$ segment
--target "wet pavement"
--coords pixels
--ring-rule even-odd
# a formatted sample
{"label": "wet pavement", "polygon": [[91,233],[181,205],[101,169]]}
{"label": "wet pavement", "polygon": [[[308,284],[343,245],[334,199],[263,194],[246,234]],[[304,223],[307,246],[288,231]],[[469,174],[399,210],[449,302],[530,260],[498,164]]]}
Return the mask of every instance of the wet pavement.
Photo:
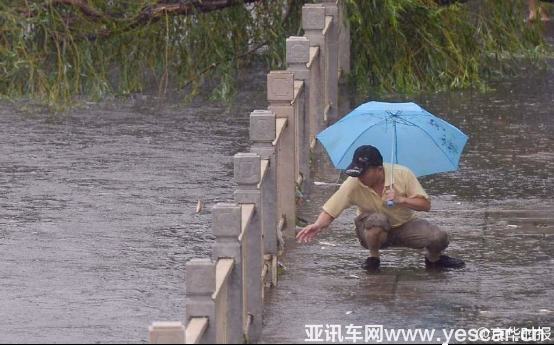
{"label": "wet pavement", "polygon": [[[446,342],[442,330],[473,329],[554,327],[554,116],[554,71],[537,71],[530,67],[523,76],[514,81],[494,83],[491,91],[484,93],[468,91],[439,93],[414,96],[396,95],[369,99],[387,101],[414,101],[434,114],[456,125],[470,137],[458,171],[421,178],[421,184],[432,197],[433,211],[419,214],[450,233],[451,243],[446,254],[465,259],[466,268],[439,272],[425,270],[424,251],[396,248],[382,251],[380,274],[369,274],[360,268],[368,253],[358,243],[354,231],[355,207],[346,211],[312,243],[299,245],[294,242],[287,243],[287,252],[280,260],[286,270],[280,276],[279,287],[267,293],[263,342],[268,343],[305,343],[309,338],[307,325],[321,326],[322,334],[318,343],[333,343],[324,333],[335,327],[345,336],[349,326],[362,326],[362,338],[367,325],[382,325],[385,330],[416,329],[437,330],[431,343]],[[311,196],[303,205],[301,217],[314,222],[323,204],[336,190],[343,178],[325,157],[319,157],[318,175],[314,181],[329,183],[313,187]],[[345,100],[352,105],[361,104],[368,99]],[[469,343],[468,337],[457,340],[453,337],[450,343]],[[389,341],[382,342],[408,342],[401,338]],[[352,336],[341,342],[353,343]]]}

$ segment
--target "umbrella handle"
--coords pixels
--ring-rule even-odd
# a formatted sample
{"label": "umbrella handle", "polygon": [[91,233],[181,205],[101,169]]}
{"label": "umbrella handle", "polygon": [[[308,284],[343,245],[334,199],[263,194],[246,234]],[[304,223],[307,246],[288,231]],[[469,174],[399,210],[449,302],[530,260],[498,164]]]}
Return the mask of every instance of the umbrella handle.
{"label": "umbrella handle", "polygon": [[[393,135],[392,147],[391,152],[391,164],[390,185],[390,189],[392,190],[394,182],[394,165],[395,161],[394,158],[395,158],[397,135],[396,121],[393,121],[394,130]],[[394,204],[394,202],[392,201],[387,201],[387,206],[391,208]]]}

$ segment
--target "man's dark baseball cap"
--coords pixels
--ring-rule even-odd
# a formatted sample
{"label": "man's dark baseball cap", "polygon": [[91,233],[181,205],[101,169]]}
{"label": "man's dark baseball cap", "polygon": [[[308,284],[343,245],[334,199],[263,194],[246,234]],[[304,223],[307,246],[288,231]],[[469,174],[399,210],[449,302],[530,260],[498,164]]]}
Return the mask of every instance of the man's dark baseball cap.
{"label": "man's dark baseball cap", "polygon": [[357,148],[354,154],[353,160],[345,172],[348,175],[352,177],[358,177],[364,174],[367,169],[371,167],[377,167],[383,165],[383,158],[381,154],[378,149],[373,146],[369,145],[364,145]]}

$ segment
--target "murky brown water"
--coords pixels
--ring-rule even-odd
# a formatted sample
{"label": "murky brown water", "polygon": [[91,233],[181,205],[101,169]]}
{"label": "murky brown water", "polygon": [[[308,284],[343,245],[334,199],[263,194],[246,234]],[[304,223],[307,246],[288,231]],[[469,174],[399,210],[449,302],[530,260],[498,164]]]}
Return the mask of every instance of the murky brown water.
{"label": "murky brown water", "polygon": [[[93,104],[53,123],[41,115],[31,116],[17,111],[4,101],[0,107],[0,343],[147,343],[148,327],[153,321],[183,321],[185,309],[185,264],[190,258],[210,256],[212,243],[210,209],[216,202],[232,202],[234,189],[232,155],[248,150],[248,123],[251,110],[266,108],[265,74],[261,71],[255,81],[248,84],[232,104],[219,104],[199,99],[186,106],[170,101],[160,105],[144,95],[138,100],[119,101],[101,105]],[[197,200],[204,202],[204,211],[196,215]]]}

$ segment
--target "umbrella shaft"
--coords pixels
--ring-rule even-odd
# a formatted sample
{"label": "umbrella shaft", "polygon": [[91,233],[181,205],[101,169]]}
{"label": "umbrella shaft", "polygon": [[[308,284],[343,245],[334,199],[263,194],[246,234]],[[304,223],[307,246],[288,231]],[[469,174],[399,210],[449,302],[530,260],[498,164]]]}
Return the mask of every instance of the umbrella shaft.
{"label": "umbrella shaft", "polygon": [[397,133],[396,122],[397,121],[393,120],[393,129],[391,157],[391,174],[390,185],[392,189],[392,187],[394,183],[393,175],[396,149],[397,140],[396,139]]}

